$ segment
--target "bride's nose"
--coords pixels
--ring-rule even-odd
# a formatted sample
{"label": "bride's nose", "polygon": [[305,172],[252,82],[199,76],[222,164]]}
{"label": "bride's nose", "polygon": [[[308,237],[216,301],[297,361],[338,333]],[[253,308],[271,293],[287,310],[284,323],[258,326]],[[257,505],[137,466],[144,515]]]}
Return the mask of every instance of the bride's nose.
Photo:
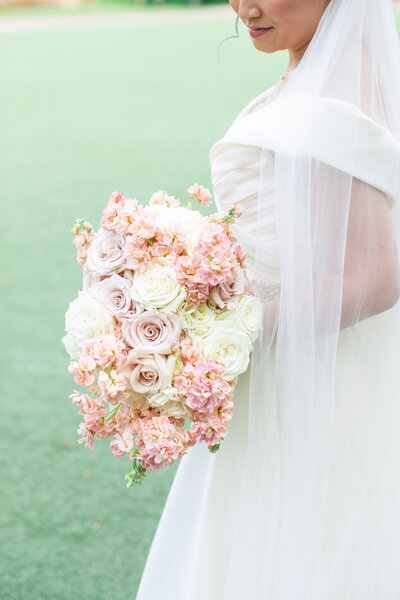
{"label": "bride's nose", "polygon": [[262,13],[261,9],[254,3],[254,0],[240,0],[239,4],[239,8],[238,12],[239,16],[245,24],[248,24],[252,19],[256,19],[260,17]]}

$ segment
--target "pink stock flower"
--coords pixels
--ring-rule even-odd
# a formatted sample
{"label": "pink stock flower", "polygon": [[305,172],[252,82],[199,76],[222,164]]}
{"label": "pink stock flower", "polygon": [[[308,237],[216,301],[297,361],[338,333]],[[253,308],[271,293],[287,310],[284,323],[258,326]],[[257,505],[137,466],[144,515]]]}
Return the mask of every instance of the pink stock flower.
{"label": "pink stock flower", "polygon": [[158,231],[158,227],[156,223],[152,214],[145,209],[141,209],[137,211],[137,212],[133,221],[128,230],[129,234],[135,236],[140,242],[144,242],[153,239]]}
{"label": "pink stock flower", "polygon": [[181,357],[184,363],[188,362],[192,365],[195,366],[204,360],[203,355],[200,348],[197,344],[193,343],[191,339],[187,336],[180,341]]}
{"label": "pink stock flower", "polygon": [[127,394],[126,389],[129,377],[127,373],[118,373],[114,370],[111,370],[110,375],[104,371],[100,372],[98,379],[98,385],[100,397],[109,402],[114,403],[122,398],[126,398]]}
{"label": "pink stock flower", "polygon": [[186,238],[184,234],[184,232],[178,230],[174,232],[174,235],[171,243],[172,247],[175,252],[176,256],[178,256],[182,254],[187,252],[187,245]]}
{"label": "pink stock flower", "polygon": [[140,429],[136,443],[143,443],[142,441],[144,436],[150,438],[154,441],[159,441],[159,440],[173,436],[175,432],[175,428],[166,415],[164,415],[157,417],[153,417],[149,419],[143,421],[140,425]]}
{"label": "pink stock flower", "polygon": [[78,439],[78,443],[80,444],[84,443],[86,447],[87,447],[93,450],[95,446],[94,445],[94,436],[92,432],[88,427],[87,423],[86,422],[82,422],[79,426],[77,430],[78,435],[82,436],[80,437],[82,438]]}
{"label": "pink stock flower", "polygon": [[83,415],[97,412],[99,408],[104,408],[104,402],[100,399],[96,397],[91,397],[87,394],[80,394],[79,392],[75,391],[70,397],[73,403],[80,408],[79,414]]}
{"label": "pink stock flower", "polygon": [[143,240],[134,235],[127,235],[124,248],[124,252],[127,259],[127,268],[134,270],[145,271],[148,264],[151,259],[151,245],[145,240]]}
{"label": "pink stock flower", "polygon": [[151,255],[154,257],[168,257],[173,258],[177,255],[176,254],[174,247],[166,243],[159,241],[161,242],[156,242],[151,248]]}
{"label": "pink stock flower", "polygon": [[145,420],[139,425],[139,429],[136,441],[139,451],[136,459],[140,461],[146,470],[154,471],[164,466],[170,465],[181,456],[186,453],[186,448],[191,438],[185,433],[178,431],[166,416],[161,416]]}
{"label": "pink stock flower", "polygon": [[242,268],[244,268],[246,255],[241,246],[240,245],[236,245],[238,246],[235,246],[234,251],[235,256],[238,263]]}
{"label": "pink stock flower", "polygon": [[223,367],[214,361],[210,361],[206,363],[200,363],[194,366],[188,362],[184,365],[176,376],[173,384],[180,394],[185,397],[187,406],[197,413],[202,414],[210,414],[216,409],[225,398],[226,394],[230,392],[230,386],[220,378],[223,373]]}
{"label": "pink stock flower", "polygon": [[117,367],[125,363],[127,359],[127,348],[122,339],[117,338],[114,334],[105,334],[92,343],[82,348],[82,353],[89,356],[97,365],[103,369],[105,369],[111,366]]}
{"label": "pink stock flower", "polygon": [[[78,432],[85,438],[86,432],[89,442],[90,440],[90,434],[99,438],[105,439],[115,434],[115,430],[113,424],[108,422],[104,419],[108,412],[107,408],[104,405],[103,407],[99,407],[94,411],[89,414],[83,414],[84,419],[84,423],[81,423]],[[79,443],[83,443],[84,440],[78,440]]]}
{"label": "pink stock flower", "polygon": [[169,196],[166,191],[160,190],[152,195],[149,202],[149,206],[157,206],[157,205],[169,207],[178,207],[180,204],[179,200],[172,196]]}
{"label": "pink stock flower", "polygon": [[132,458],[132,451],[134,444],[132,432],[128,429],[114,435],[114,439],[110,443],[110,448],[115,457],[122,457],[127,454],[131,460]]}
{"label": "pink stock flower", "polygon": [[218,444],[222,438],[226,435],[227,431],[225,427],[221,422],[219,418],[215,416],[211,416],[207,422],[197,422],[193,424],[190,430],[190,434],[192,438],[197,442],[206,442],[208,446],[212,446]]}
{"label": "pink stock flower", "polygon": [[134,218],[134,213],[138,210],[137,200],[126,198],[119,192],[114,192],[110,197],[109,201],[104,210],[101,222],[101,226],[105,229],[114,231],[118,233],[124,234],[126,233]]}
{"label": "pink stock flower", "polygon": [[91,244],[96,237],[96,235],[91,224],[86,221],[81,220],[77,220],[72,230],[74,237],[73,244],[77,250],[77,261],[82,267],[86,262],[87,258],[87,254]]}
{"label": "pink stock flower", "polygon": [[96,364],[94,360],[89,356],[85,355],[80,355],[79,362],[71,362],[68,368],[69,372],[73,374],[75,383],[78,385],[85,387],[90,387],[95,381],[95,372]]}
{"label": "pink stock flower", "polygon": [[220,420],[223,425],[227,425],[231,420],[233,415],[233,411],[234,405],[231,399],[233,392],[233,387],[230,385],[231,389],[229,395],[226,395],[224,399],[221,403],[217,411],[218,416]]}
{"label": "pink stock flower", "polygon": [[209,206],[211,203],[212,196],[209,190],[203,186],[196,183],[188,188],[187,191],[191,198],[195,198],[198,203],[207,206]]}
{"label": "pink stock flower", "polygon": [[197,242],[196,251],[206,257],[217,252],[225,253],[231,250],[231,243],[227,234],[223,226],[219,223],[208,223],[204,228],[199,237]]}
{"label": "pink stock flower", "polygon": [[210,285],[207,283],[200,283],[194,284],[189,281],[187,281],[185,286],[187,291],[186,299],[189,304],[193,304],[196,307],[198,307],[200,303],[206,302],[208,299],[210,291]]}
{"label": "pink stock flower", "polygon": [[184,286],[187,280],[192,281],[197,274],[199,268],[201,263],[199,257],[194,257],[183,255],[178,258],[175,265],[176,275],[179,282]]}

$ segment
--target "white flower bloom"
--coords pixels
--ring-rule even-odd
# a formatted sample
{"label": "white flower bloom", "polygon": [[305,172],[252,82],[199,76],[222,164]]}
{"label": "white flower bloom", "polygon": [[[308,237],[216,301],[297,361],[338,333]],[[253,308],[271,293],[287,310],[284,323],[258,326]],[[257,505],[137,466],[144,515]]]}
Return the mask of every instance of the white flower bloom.
{"label": "white flower bloom", "polygon": [[237,308],[219,313],[216,318],[217,322],[223,324],[221,323],[230,324],[227,326],[239,328],[249,336],[252,342],[254,342],[258,336],[262,326],[262,305],[260,300],[256,296],[244,295],[240,300]]}
{"label": "white flower bloom", "polygon": [[175,313],[186,297],[186,290],[177,280],[173,266],[169,260],[165,258],[152,258],[144,272],[136,271],[134,275],[131,293],[133,299],[149,309],[157,309],[161,311],[167,311]]}
{"label": "white flower bloom", "polygon": [[163,414],[173,417],[180,418],[184,417],[185,418],[190,416],[190,412],[188,408],[185,404],[175,387],[169,387],[161,390],[157,393],[148,398],[148,402],[151,407],[156,408]]}
{"label": "white flower bloom", "polygon": [[225,321],[213,330],[211,334],[201,340],[200,344],[206,357],[215,361],[223,365],[224,369],[223,378],[228,381],[232,381],[240,374],[246,371],[248,366],[251,352],[253,348],[252,342],[247,334],[240,329],[234,327],[234,323]]}
{"label": "white flower bloom", "polygon": [[78,357],[78,348],[93,341],[102,335],[114,332],[114,318],[98,301],[93,298],[86,292],[81,291],[76,299],[70,303],[70,305],[65,316],[65,327],[67,334],[62,340],[72,360]]}
{"label": "white flower bloom", "polygon": [[211,331],[215,321],[216,315],[215,311],[209,308],[206,303],[199,304],[198,308],[188,303],[184,303],[180,309],[178,314],[182,321],[182,325],[192,338],[200,338],[208,335]]}

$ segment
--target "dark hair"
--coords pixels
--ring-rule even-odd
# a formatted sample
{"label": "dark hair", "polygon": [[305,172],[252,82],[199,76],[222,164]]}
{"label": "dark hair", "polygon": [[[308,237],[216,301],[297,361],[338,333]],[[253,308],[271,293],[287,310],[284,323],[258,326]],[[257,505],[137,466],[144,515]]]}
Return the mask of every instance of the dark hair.
{"label": "dark hair", "polygon": [[237,39],[239,36],[239,27],[238,29],[239,23],[239,16],[237,15],[235,22],[235,35],[230,36],[226,38],[220,42],[217,48],[217,55],[218,61],[220,58],[220,54],[219,52],[222,45],[227,41],[231,39]]}

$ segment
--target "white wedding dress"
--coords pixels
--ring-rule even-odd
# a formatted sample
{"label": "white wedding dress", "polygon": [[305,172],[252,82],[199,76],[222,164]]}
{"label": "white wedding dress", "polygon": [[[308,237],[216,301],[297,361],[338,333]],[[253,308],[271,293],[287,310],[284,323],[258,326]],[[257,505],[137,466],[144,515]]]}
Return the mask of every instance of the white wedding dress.
{"label": "white wedding dress", "polygon": [[[400,332],[390,335],[391,312],[399,310],[398,302],[393,308],[340,331],[336,367],[336,403],[333,459],[329,482],[323,553],[319,572],[314,573],[319,600],[400,600],[400,489]],[[244,486],[244,450],[251,442],[247,432],[249,387],[249,372],[239,377],[234,396],[234,415],[227,435],[217,454],[211,454],[205,445],[194,446],[181,461],[174,480],[149,554],[136,600],[260,600],[271,597],[257,588],[257,582],[246,580],[247,574],[230,565],[230,550],[238,521],[252,516],[241,512],[243,498],[251,491]],[[266,90],[243,109],[223,139],[218,141],[210,151],[215,199],[219,208],[238,202],[244,206],[244,213],[234,230],[248,256],[247,265],[249,275],[268,284],[279,284],[280,277],[273,194],[273,152],[271,152],[271,185],[269,199],[263,207],[264,230],[268,235],[262,272],[254,272],[254,243],[256,226],[260,149],[258,121],[259,111],[270,111],[269,128],[271,151],[279,142],[279,120],[291,116],[280,112],[279,103],[267,104],[271,90]],[[352,174],[385,192],[392,208],[398,204],[400,184],[400,152],[398,144],[367,116],[361,122],[358,158]],[[311,152],[319,159],[343,170],[347,170],[345,150],[331,141],[339,140],[354,112],[350,106],[338,101],[322,100],[315,118],[320,119],[321,138]],[[272,376],[261,400],[271,407],[269,422],[265,423],[265,451],[274,457],[274,444],[278,443],[279,421],[277,414],[278,391]],[[259,523],[260,537],[269,535],[268,524],[273,521],[266,511],[265,522]],[[387,581],[385,598],[376,595],[383,578]],[[247,547],[255,564],[261,559],[255,548]],[[270,488],[272,494],[276,481],[271,474]],[[385,351],[385,363],[380,360],[383,347]],[[379,360],[379,372],[374,369]]]}

